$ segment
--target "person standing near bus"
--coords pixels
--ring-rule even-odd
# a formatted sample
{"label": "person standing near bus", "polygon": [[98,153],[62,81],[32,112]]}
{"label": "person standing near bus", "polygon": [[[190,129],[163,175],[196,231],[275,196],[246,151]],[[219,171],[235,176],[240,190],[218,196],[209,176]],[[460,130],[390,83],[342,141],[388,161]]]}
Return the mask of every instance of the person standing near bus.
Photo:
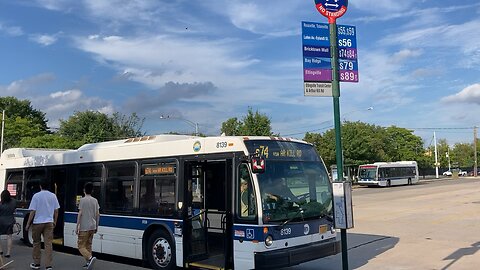
{"label": "person standing near bus", "polygon": [[27,232],[32,225],[32,230],[33,246],[32,255],[34,262],[30,264],[30,269],[40,269],[41,257],[41,237],[43,236],[45,252],[45,270],[53,270],[52,266],[53,250],[52,246],[53,236],[53,231],[58,218],[58,210],[60,207],[58,200],[55,194],[47,190],[49,181],[47,179],[43,179],[40,183],[40,191],[34,194],[30,203],[29,210],[31,210],[25,229]]}
{"label": "person standing near bus", "polygon": [[[11,193],[7,190],[3,190],[0,196],[1,201],[0,208],[0,235],[7,235],[7,247],[6,252],[4,256],[5,258],[9,258],[11,254],[12,244],[13,225],[15,224],[14,214],[16,207],[16,201],[11,198]],[[0,256],[3,255],[3,250],[0,244]]]}
{"label": "person standing near bus", "polygon": [[93,189],[93,185],[90,181],[84,185],[84,197],[80,199],[79,206],[79,211],[77,219],[77,223],[76,232],[78,236],[78,241],[77,243],[79,251],[86,261],[84,268],[89,270],[92,269],[96,258],[92,256],[92,242],[94,234],[97,232],[99,223],[99,205],[97,199],[91,196]]}

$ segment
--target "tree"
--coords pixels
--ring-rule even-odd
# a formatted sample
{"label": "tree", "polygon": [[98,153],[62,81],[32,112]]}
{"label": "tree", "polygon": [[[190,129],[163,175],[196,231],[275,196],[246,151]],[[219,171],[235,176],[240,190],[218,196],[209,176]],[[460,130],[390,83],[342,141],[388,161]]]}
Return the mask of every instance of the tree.
{"label": "tree", "polygon": [[45,118],[45,113],[42,112],[33,108],[29,100],[20,100],[14,97],[8,96],[6,97],[0,97],[0,111],[5,110],[6,118],[11,119],[15,119],[18,117],[24,118],[33,124],[39,127],[42,131],[47,132],[48,128],[47,125],[47,121]]}
{"label": "tree", "polygon": [[67,120],[61,120],[58,134],[67,138],[73,142],[77,147],[86,143],[94,143],[125,138],[140,136],[141,132],[140,130],[143,123],[143,119],[140,119],[135,113],[127,117],[118,113],[115,114],[111,117],[103,113],[96,111],[85,111],[83,112],[76,112]]}
{"label": "tree", "polygon": [[236,118],[231,118],[226,121],[222,123],[221,132],[226,134],[224,135],[230,135],[261,136],[272,136],[273,134],[271,130],[271,122],[269,118],[264,114],[259,113],[258,109],[254,114],[252,108],[249,108],[246,116],[240,121]]}
{"label": "tree", "polygon": [[0,116],[3,110],[5,110],[5,119],[4,142],[4,149],[16,147],[20,147],[22,138],[40,136],[48,133],[47,126],[47,120],[45,120],[45,114],[42,112],[33,108],[29,100],[20,100],[14,97],[0,97]]}
{"label": "tree", "polygon": [[[342,123],[341,129],[342,133],[343,162],[345,166],[353,168],[357,167],[362,164],[384,161],[391,161],[412,160],[419,161],[425,164],[427,159],[423,147],[422,139],[412,134],[410,130],[393,126],[386,128],[361,122],[351,122],[347,121]],[[329,129],[324,134],[306,133],[304,140],[315,145],[319,154],[320,154],[328,167],[336,163],[336,152],[335,129]]]}
{"label": "tree", "polygon": [[271,122],[269,118],[264,114],[260,114],[257,109],[255,115],[250,107],[247,114],[243,119],[243,124],[240,130],[242,135],[259,136],[272,136],[273,134],[271,130]]}
{"label": "tree", "polygon": [[46,134],[41,125],[39,124],[32,123],[32,121],[28,119],[18,116],[14,118],[9,117],[5,119],[4,142],[4,149],[16,147],[21,147],[21,141],[23,138],[41,136]]}
{"label": "tree", "polygon": [[236,118],[231,118],[226,121],[222,123],[221,132],[223,133],[227,136],[231,136],[240,135],[240,130],[241,122],[235,117]]}
{"label": "tree", "polygon": [[458,164],[458,167],[465,168],[473,168],[474,164],[474,148],[472,144],[470,143],[459,143],[455,144],[451,152],[450,151],[450,156],[451,160]]}
{"label": "tree", "polygon": [[112,117],[113,119],[115,133],[114,136],[119,138],[126,137],[139,137],[145,135],[145,133],[141,131],[145,118],[141,119],[136,113],[132,113],[129,117],[118,112],[115,112]]}
{"label": "tree", "polygon": [[60,149],[72,149],[77,148],[82,144],[79,142],[72,141],[68,139],[57,134],[45,134],[45,135],[34,137],[28,137],[22,138],[21,143],[21,147],[34,148],[39,148]]}
{"label": "tree", "polygon": [[421,138],[415,135],[411,131],[407,129],[394,126],[386,128],[386,137],[387,141],[385,144],[389,146],[386,148],[386,153],[389,161],[416,160],[421,156],[425,155],[424,154],[423,142]]}

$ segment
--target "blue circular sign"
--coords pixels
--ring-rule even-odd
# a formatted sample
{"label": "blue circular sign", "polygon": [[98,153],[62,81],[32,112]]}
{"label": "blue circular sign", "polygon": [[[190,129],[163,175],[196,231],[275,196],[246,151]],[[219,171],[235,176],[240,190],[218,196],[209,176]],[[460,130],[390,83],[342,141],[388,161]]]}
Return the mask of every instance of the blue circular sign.
{"label": "blue circular sign", "polygon": [[348,2],[348,0],[315,0],[315,4],[318,11],[324,16],[328,18],[330,23],[331,23],[335,22],[336,18],[338,18],[344,15],[347,10]]}

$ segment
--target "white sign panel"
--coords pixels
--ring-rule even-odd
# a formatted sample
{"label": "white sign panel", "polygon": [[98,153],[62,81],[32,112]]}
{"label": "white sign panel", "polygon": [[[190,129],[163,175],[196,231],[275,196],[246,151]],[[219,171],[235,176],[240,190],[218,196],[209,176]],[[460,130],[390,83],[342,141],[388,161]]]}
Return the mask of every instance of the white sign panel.
{"label": "white sign panel", "polygon": [[332,91],[332,83],[326,82],[304,82],[304,95],[307,96],[318,96],[325,97],[323,96],[331,97],[333,96]]}
{"label": "white sign panel", "polygon": [[333,189],[334,209],[335,224],[335,228],[340,229],[346,229],[353,228],[353,214],[352,203],[351,182],[334,182],[332,185]]}

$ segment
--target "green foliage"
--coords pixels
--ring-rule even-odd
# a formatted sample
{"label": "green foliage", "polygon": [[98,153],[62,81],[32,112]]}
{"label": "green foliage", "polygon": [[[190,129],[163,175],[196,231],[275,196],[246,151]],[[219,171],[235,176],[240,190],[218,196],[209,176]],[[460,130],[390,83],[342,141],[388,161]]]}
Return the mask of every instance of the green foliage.
{"label": "green foliage", "polygon": [[221,132],[221,133],[225,133],[226,136],[231,136],[240,135],[240,130],[241,122],[236,118],[231,118],[226,121],[222,123]]}
{"label": "green foliage", "polygon": [[5,110],[5,118],[4,143],[3,148],[6,149],[21,146],[21,142],[22,138],[40,136],[48,133],[47,128],[47,122],[45,119],[45,114],[42,112],[33,108],[29,100],[20,100],[14,97],[0,97],[0,117],[3,110]]}
{"label": "green foliage", "polygon": [[41,125],[34,123],[30,120],[19,116],[15,118],[6,118],[5,122],[4,139],[4,149],[12,148],[17,147],[21,147],[21,140],[24,138],[40,136],[46,134]]}
{"label": "green foliage", "polygon": [[[410,130],[393,126],[386,128],[361,122],[347,122],[342,123],[341,130],[342,134],[343,162],[345,166],[357,167],[358,165],[382,161],[419,160],[423,162],[424,152],[421,138],[412,134]],[[317,150],[328,167],[332,165],[336,164],[335,133],[335,129],[330,129],[322,135],[313,133],[306,133],[304,140],[315,145]]]}
{"label": "green foliage", "polygon": [[271,128],[271,122],[269,118],[264,114],[260,114],[257,110],[254,114],[250,107],[247,114],[243,119],[243,124],[240,129],[241,135],[262,136],[269,136],[273,135]]}
{"label": "green foliage", "polygon": [[45,118],[45,113],[35,109],[31,106],[31,102],[28,100],[20,100],[14,97],[9,96],[5,97],[0,97],[0,111],[5,110],[6,118],[11,119],[15,119],[19,117],[26,119],[27,121],[40,128],[41,131],[47,132],[47,121]]}
{"label": "green foliage", "polygon": [[386,145],[389,145],[391,147],[386,148],[386,153],[388,157],[388,161],[411,160],[416,160],[419,155],[424,155],[423,144],[422,139],[419,137],[414,135],[411,131],[404,128],[400,128],[395,126],[390,127],[386,128]]}
{"label": "green foliage", "polygon": [[94,143],[125,138],[132,137],[141,136],[142,134],[140,130],[143,123],[143,119],[140,119],[135,113],[128,117],[117,113],[110,117],[106,114],[95,111],[86,111],[82,112],[76,112],[67,120],[61,120],[58,134],[70,140],[81,144]]}
{"label": "green foliage", "polygon": [[221,132],[227,135],[235,135],[239,136],[243,135],[248,136],[272,136],[273,134],[271,130],[271,122],[269,118],[264,114],[259,113],[258,109],[254,114],[252,108],[249,108],[246,116],[240,121],[236,118],[231,118],[224,122],[222,124]]}
{"label": "green foliage", "polygon": [[34,137],[28,137],[22,138],[21,143],[21,147],[32,148],[37,148],[58,149],[75,149],[79,147],[83,144],[82,142],[74,141],[68,139],[57,134],[45,134],[45,135]]}

